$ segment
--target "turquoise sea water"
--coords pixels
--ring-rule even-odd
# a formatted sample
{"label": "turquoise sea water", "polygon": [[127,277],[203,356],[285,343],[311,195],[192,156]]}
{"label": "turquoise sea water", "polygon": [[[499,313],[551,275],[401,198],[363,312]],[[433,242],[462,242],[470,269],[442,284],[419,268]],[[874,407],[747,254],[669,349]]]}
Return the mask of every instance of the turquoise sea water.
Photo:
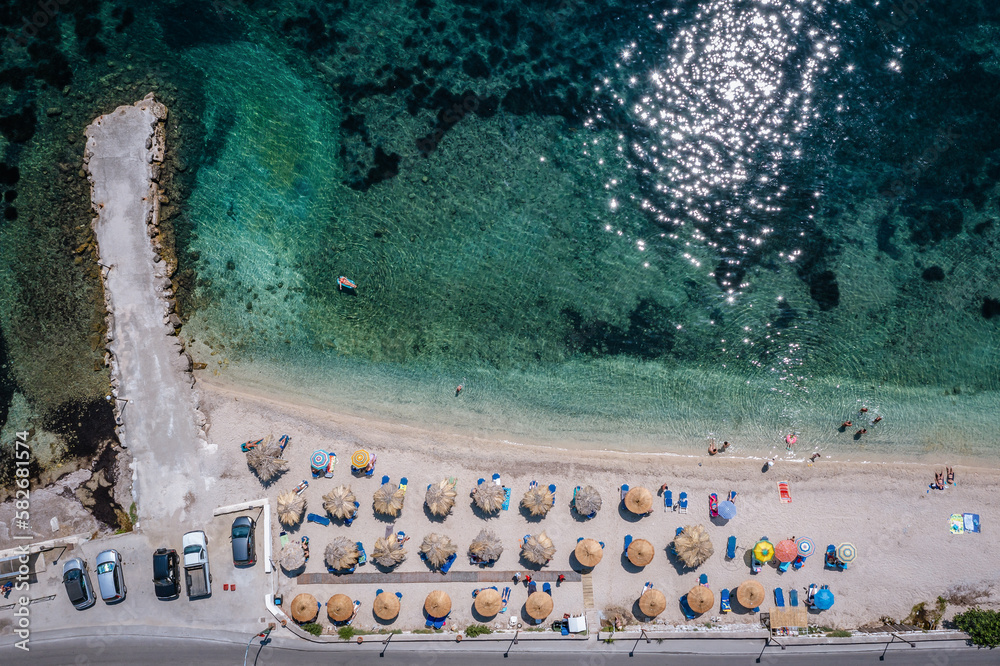
{"label": "turquoise sea water", "polygon": [[[906,11],[863,3],[781,0],[623,3],[509,2],[242,3],[233,2],[133,5],[132,20],[97,2],[55,20],[65,28],[52,48],[68,52],[75,85],[129,72],[119,97],[145,86],[158,89],[174,112],[173,154],[180,169],[172,193],[186,334],[197,359],[226,379],[294,391],[316,402],[362,413],[522,441],[649,450],[701,450],[712,436],[747,455],[767,454],[789,432],[799,432],[799,449],[856,458],[872,453],[996,453],[1000,356],[1000,299],[996,176],[1000,173],[1000,133],[995,125],[1000,77],[995,41],[1000,11],[985,4]],[[40,128],[23,146],[7,138],[5,164],[37,160],[51,121],[41,112]],[[30,348],[4,323],[11,366]],[[96,92],[72,103],[80,118],[98,113]],[[25,393],[45,380],[36,373],[8,373]],[[29,96],[10,88],[7,116]],[[358,282],[356,294],[337,289],[341,274]],[[139,48],[141,34],[157,48]]]}

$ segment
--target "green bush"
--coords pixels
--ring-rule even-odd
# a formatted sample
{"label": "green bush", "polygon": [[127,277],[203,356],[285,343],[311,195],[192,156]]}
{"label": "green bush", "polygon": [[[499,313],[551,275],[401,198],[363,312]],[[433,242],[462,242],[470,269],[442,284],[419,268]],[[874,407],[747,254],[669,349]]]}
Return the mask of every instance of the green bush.
{"label": "green bush", "polygon": [[850,631],[842,630],[834,630],[826,633],[826,637],[846,638],[852,635]]}
{"label": "green bush", "polygon": [[464,632],[464,635],[469,638],[474,638],[480,635],[488,634],[492,633],[492,629],[488,626],[480,624],[474,624],[467,627]]}
{"label": "green bush", "polygon": [[983,610],[976,607],[955,616],[954,620],[959,629],[968,634],[973,644],[982,647],[996,648],[1000,643],[1000,612],[991,610]]}
{"label": "green bush", "polygon": [[303,630],[315,636],[321,635],[322,631],[322,626],[316,623],[308,623],[301,626]]}
{"label": "green bush", "polygon": [[354,627],[348,625],[339,628],[338,635],[341,640],[348,641],[352,639],[357,633]]}

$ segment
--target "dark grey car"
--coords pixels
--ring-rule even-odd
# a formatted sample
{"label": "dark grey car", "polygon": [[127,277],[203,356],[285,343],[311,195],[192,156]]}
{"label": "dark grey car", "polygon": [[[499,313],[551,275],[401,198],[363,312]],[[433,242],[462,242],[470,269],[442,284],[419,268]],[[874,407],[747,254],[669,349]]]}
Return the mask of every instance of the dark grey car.
{"label": "dark grey car", "polygon": [[255,545],[255,521],[247,516],[240,516],[235,519],[232,526],[231,536],[234,566],[249,566],[255,564],[256,560]]}
{"label": "dark grey car", "polygon": [[63,580],[69,599],[77,610],[83,610],[92,606],[96,603],[96,597],[87,568],[86,562],[79,558],[73,558],[66,562],[63,569]]}
{"label": "dark grey car", "polygon": [[178,597],[180,592],[179,558],[175,549],[159,548],[153,553],[153,579],[155,593],[158,599],[168,600]]}

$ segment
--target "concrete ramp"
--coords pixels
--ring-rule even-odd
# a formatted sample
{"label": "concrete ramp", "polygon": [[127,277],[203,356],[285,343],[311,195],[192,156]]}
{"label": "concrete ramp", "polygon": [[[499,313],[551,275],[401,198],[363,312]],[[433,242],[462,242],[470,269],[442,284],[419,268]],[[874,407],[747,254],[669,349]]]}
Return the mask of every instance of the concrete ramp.
{"label": "concrete ramp", "polygon": [[120,440],[133,455],[133,493],[144,532],[155,529],[155,523],[167,518],[180,521],[207,480],[200,479],[200,457],[208,453],[203,430],[205,419],[198,409],[189,359],[175,333],[180,323],[173,311],[171,280],[174,268],[162,258],[158,231],[159,193],[157,184],[164,153],[164,122],[168,110],[150,94],[144,99],[99,117],[86,128],[85,162],[92,188],[92,202],[97,215],[93,222],[103,274],[108,317],[108,361],[112,370],[112,389]]}

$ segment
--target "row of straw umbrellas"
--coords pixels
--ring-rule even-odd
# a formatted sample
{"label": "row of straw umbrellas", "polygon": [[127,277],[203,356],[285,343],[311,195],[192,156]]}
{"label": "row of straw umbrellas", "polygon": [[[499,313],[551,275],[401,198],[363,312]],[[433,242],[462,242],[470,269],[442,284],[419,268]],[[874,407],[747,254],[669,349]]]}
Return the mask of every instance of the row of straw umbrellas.
{"label": "row of straw umbrellas", "polygon": [[[425,502],[431,515],[446,517],[453,509],[457,496],[455,479],[446,479],[429,486],[425,495]],[[356,512],[357,497],[348,485],[339,485],[323,496],[323,508],[332,516],[339,519],[350,519]],[[403,508],[406,492],[395,483],[385,483],[374,492],[372,505],[376,513],[393,517],[398,516]],[[293,526],[301,522],[306,508],[306,499],[293,489],[278,495],[277,509],[279,519],[284,525]],[[488,514],[500,511],[506,499],[504,487],[494,483],[485,482],[476,486],[472,492],[473,501],[480,510]],[[545,516],[553,505],[553,494],[547,487],[539,486],[529,489],[523,496],[521,503],[532,516]],[[590,516],[601,508],[602,500],[598,491],[589,485],[577,491],[573,505],[580,514]],[[258,459],[272,461],[276,460],[255,448],[248,452],[248,461]]]}
{"label": "row of straw umbrellas", "polygon": [[[764,602],[766,594],[763,585],[757,581],[747,580],[740,584],[737,589],[736,596],[739,603],[747,609],[757,608]],[[713,591],[705,585],[697,585],[686,594],[688,606],[694,613],[700,614],[710,611],[715,605],[715,596]],[[644,615],[651,618],[656,617],[666,609],[667,603],[665,595],[659,589],[651,588],[644,591],[639,599],[639,608]]]}
{"label": "row of straw umbrellas", "polygon": [[[320,605],[314,596],[308,593],[300,593],[291,601],[290,610],[293,619],[300,623],[312,622],[317,618]],[[501,593],[494,588],[484,588],[476,594],[474,605],[476,612],[483,617],[492,617],[497,615],[504,606]],[[332,595],[327,603],[327,616],[334,622],[343,622],[349,620],[355,612],[355,605],[353,600],[345,594],[340,593]],[[381,592],[376,596],[373,606],[373,610],[376,616],[385,621],[391,621],[398,616],[401,606],[401,597],[389,592]],[[449,595],[441,590],[432,590],[425,599],[424,609],[429,617],[439,619],[447,617],[452,609],[452,601]],[[554,605],[551,595],[544,592],[533,592],[528,598],[525,604],[525,610],[530,617],[539,620],[546,618],[552,612]]]}

